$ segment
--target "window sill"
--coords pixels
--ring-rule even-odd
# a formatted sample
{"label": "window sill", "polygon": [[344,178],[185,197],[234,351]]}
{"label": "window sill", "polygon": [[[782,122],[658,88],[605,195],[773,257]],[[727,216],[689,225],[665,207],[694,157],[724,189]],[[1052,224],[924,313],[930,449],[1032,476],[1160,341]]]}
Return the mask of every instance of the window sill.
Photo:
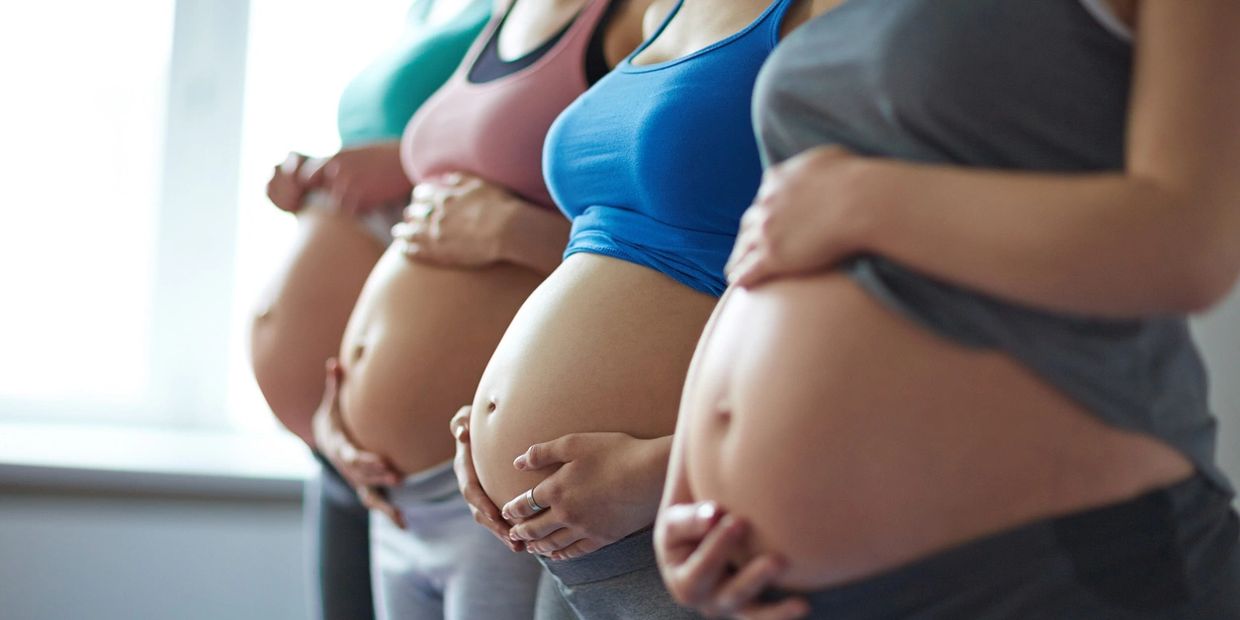
{"label": "window sill", "polygon": [[84,493],[177,495],[242,498],[260,500],[295,500],[301,496],[303,482],[316,470],[313,460],[301,442],[286,434],[244,434],[204,431],[9,423],[0,422],[0,490],[18,489]]}

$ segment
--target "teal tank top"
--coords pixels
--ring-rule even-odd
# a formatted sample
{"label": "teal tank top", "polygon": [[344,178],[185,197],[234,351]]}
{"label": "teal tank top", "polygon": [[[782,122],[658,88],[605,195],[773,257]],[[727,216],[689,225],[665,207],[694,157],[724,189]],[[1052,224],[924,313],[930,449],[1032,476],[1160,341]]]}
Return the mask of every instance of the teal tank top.
{"label": "teal tank top", "polygon": [[360,72],[347,86],[341,96],[338,109],[338,127],[343,146],[398,139],[415,111],[451,76],[490,17],[491,0],[465,0],[469,3],[452,17],[440,23],[430,23],[430,17],[435,4],[445,0],[415,0],[408,13],[407,26],[399,42]]}

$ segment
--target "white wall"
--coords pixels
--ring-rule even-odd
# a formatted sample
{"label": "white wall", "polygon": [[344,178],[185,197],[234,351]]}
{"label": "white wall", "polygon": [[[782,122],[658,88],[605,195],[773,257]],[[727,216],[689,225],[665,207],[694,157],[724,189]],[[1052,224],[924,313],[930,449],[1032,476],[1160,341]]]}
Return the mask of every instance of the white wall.
{"label": "white wall", "polygon": [[1240,290],[1236,291],[1228,302],[1194,324],[1194,331],[1204,353],[1210,372],[1213,409],[1220,419],[1219,454],[1220,462],[1236,484],[1240,485]]}
{"label": "white wall", "polygon": [[91,494],[61,490],[23,490],[0,486],[0,615],[6,620],[274,620],[307,618],[299,502],[296,498],[270,499],[125,494],[111,493]]}

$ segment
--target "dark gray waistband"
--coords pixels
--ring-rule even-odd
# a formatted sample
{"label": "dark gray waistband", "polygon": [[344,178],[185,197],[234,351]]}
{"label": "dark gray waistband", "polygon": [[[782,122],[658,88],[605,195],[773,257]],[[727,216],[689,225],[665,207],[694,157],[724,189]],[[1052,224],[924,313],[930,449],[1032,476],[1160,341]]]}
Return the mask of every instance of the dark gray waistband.
{"label": "dark gray waistband", "polygon": [[[1074,596],[1117,613],[1145,613],[1197,603],[1202,596],[1230,597],[1229,601],[1240,600],[1240,583],[1220,584],[1220,580],[1235,580],[1240,558],[1240,527],[1227,495],[1201,475],[1123,503],[1030,524],[960,546],[869,579],[805,594],[816,614],[860,619],[879,618],[969,617],[979,619],[1011,617],[1014,609],[1019,617],[1048,617],[1038,609],[1043,605],[1072,605],[1065,600]],[[770,593],[772,601],[788,594]]]}
{"label": "dark gray waistband", "polygon": [[572,586],[609,579],[640,570],[657,568],[656,558],[653,546],[653,528],[645,528],[619,541],[580,558],[558,561],[539,556],[540,560],[548,570],[567,586]]}

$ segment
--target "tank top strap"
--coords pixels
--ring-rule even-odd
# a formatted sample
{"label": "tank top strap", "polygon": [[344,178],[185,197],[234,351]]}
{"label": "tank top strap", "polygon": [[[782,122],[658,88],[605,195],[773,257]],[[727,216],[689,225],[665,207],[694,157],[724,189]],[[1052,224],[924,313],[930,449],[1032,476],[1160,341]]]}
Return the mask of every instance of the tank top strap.
{"label": "tank top strap", "polygon": [[574,19],[572,24],[555,49],[551,50],[547,56],[564,55],[579,60],[584,60],[589,43],[604,16],[607,14],[607,9],[614,0],[589,0]]}
{"label": "tank top strap", "polygon": [[767,10],[766,13],[759,18],[760,25],[759,29],[768,33],[771,49],[779,43],[780,39],[780,35],[786,14],[796,0],[774,0]]}
{"label": "tank top strap", "polygon": [[[795,0],[772,0],[759,16],[738,32],[705,48],[710,49],[725,43],[735,43],[739,40],[750,41],[758,40],[766,47],[766,52],[773,50],[780,40],[780,32],[786,13]],[[670,10],[656,30],[625,59],[624,63],[632,67],[632,59],[636,58],[659,38],[683,7],[684,0],[678,0],[677,4]],[[741,45],[751,45],[751,43],[745,43]]]}
{"label": "tank top strap", "polygon": [[[567,54],[572,58],[584,59],[589,42],[600,21],[607,12],[607,8],[614,0],[589,0],[572,20],[567,29],[552,48],[535,64],[542,64],[560,56]],[[454,75],[451,81],[468,81],[468,76],[489,44],[498,34],[498,30],[506,21],[508,15],[519,0],[513,0],[504,11],[494,13],[489,22],[476,39]]]}

